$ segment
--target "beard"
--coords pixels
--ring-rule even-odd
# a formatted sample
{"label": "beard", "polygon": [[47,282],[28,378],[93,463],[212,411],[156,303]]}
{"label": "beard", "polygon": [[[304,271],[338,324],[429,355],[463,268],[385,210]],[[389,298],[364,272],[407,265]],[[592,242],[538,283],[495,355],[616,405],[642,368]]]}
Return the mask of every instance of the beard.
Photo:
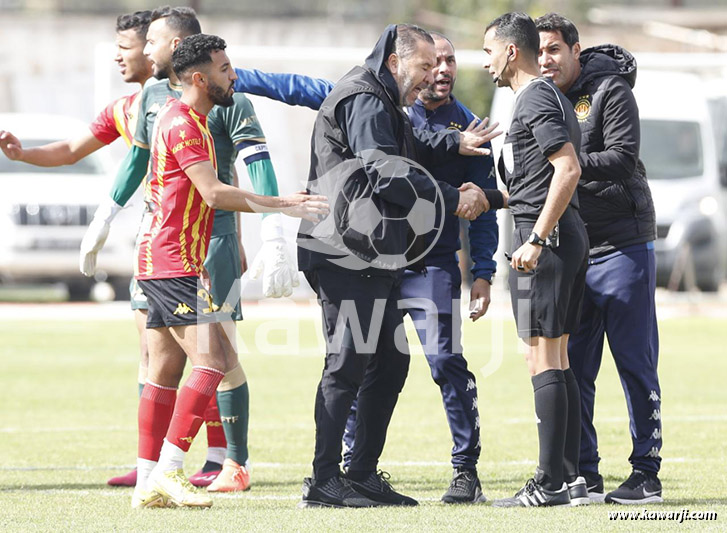
{"label": "beard", "polygon": [[232,106],[234,102],[233,95],[228,93],[232,86],[231,84],[226,91],[221,85],[216,85],[210,84],[208,91],[208,96],[210,100],[213,104],[218,105],[223,107],[227,107]]}
{"label": "beard", "polygon": [[154,62],[152,69],[154,77],[159,80],[169,79],[172,71],[171,62],[169,62],[162,64]]}
{"label": "beard", "polygon": [[400,65],[397,73],[400,81],[398,84],[399,96],[399,103],[401,107],[406,107],[414,103],[407,102],[407,97],[414,87],[415,84],[413,79],[405,69],[404,70],[403,61]]}
{"label": "beard", "polygon": [[423,100],[427,101],[438,102],[443,101],[449,99],[453,90],[455,84],[456,78],[449,78],[450,82],[448,94],[444,95],[437,92],[437,87],[436,83],[428,86],[421,92],[420,97]]}

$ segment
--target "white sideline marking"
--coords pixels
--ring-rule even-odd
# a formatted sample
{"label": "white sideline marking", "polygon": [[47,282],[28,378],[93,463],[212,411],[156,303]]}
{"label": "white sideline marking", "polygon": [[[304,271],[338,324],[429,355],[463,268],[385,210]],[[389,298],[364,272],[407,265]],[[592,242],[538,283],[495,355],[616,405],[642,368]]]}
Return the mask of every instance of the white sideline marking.
{"label": "white sideline marking", "polygon": [[[93,471],[126,470],[134,468],[135,464],[125,464],[127,465],[75,466],[34,466],[20,467],[8,466],[0,467],[0,471],[8,472],[15,471],[23,472],[58,471]],[[399,467],[450,467],[452,463],[445,461],[392,461],[380,463],[382,468]],[[309,468],[311,463],[285,463],[263,462],[254,462],[252,465],[255,470],[260,469]],[[522,459],[518,460],[498,461],[479,461],[479,465],[506,466],[536,465],[537,461],[530,459]],[[705,458],[675,457],[664,457],[661,462],[670,463],[687,463],[704,462]]]}
{"label": "white sideline marking", "polygon": [[[51,489],[33,490],[31,486],[26,488],[10,489],[6,489],[2,491],[6,493],[19,492],[26,492],[30,490],[35,493],[44,494],[73,494],[85,496],[91,495],[96,496],[102,496],[127,499],[131,488],[129,490],[107,489],[102,490],[74,489]],[[220,499],[247,500],[258,501],[296,501],[301,499],[301,496],[297,494],[283,495],[258,495],[246,493],[244,494],[226,494],[218,493],[213,496],[213,500]],[[416,498],[421,502],[438,502],[439,498],[426,497],[428,498]]]}
{"label": "white sideline marking", "polygon": [[66,427],[50,428],[46,427],[42,428],[38,427],[10,427],[0,428],[0,433],[55,433],[76,432],[93,431],[91,432],[122,431],[135,431],[138,429],[134,426],[80,426],[78,427]]}
{"label": "white sideline marking", "polygon": [[[691,415],[669,416],[667,415],[662,418],[668,422],[722,422],[727,421],[727,415]],[[629,423],[628,417],[598,417],[595,421],[596,424],[605,423]],[[525,418],[511,418],[503,420],[502,423],[511,425],[520,424],[533,424],[535,421],[534,417],[527,417]]]}
{"label": "white sideline marking", "polygon": [[[77,427],[60,427],[56,428],[42,427],[0,427],[0,434],[5,433],[26,433],[30,434],[35,433],[97,432],[120,431],[129,432],[137,430],[136,426],[79,426]],[[727,422],[727,415],[681,415],[679,416],[667,416],[664,418],[668,423],[675,422],[681,423],[694,422]],[[524,418],[511,418],[498,421],[493,420],[492,423],[502,423],[510,425],[525,424],[529,425],[534,423],[534,417],[526,417]],[[613,423],[621,424],[630,422],[627,417],[603,417],[596,420],[596,424]],[[401,465],[405,466],[416,466],[420,463],[414,462]],[[312,427],[310,424],[306,423],[304,427]]]}

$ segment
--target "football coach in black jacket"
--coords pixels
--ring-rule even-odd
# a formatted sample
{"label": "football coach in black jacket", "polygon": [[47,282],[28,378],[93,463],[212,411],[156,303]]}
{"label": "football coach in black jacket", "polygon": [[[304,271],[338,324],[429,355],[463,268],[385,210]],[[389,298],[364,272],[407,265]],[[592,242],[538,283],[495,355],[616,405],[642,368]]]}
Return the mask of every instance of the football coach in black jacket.
{"label": "football coach in black jacket", "polygon": [[640,128],[638,108],[632,91],[636,78],[636,62],[631,54],[618,46],[603,45],[581,51],[577,29],[570,20],[550,12],[535,21],[541,38],[539,60],[542,74],[552,79],[574,106],[582,134],[579,158],[582,172],[578,188],[582,216],[590,241],[590,255],[580,327],[570,338],[568,349],[572,371],[580,389],[582,414],[580,468],[593,499],[604,499],[603,477],[598,472],[599,459],[593,417],[596,378],[600,367],[605,334],[608,340],[624,390],[628,409],[633,447],[630,458],[633,473],[620,487],[604,496],[609,503],[636,504],[662,501],[662,487],[657,475],[660,466],[661,432],[660,387],[657,373],[658,335],[655,311],[655,213],[644,167],[639,158]]}
{"label": "football coach in black jacket", "polygon": [[[476,187],[459,190],[434,180],[418,165],[433,157],[441,160],[455,154],[485,155],[489,152],[478,147],[495,136],[485,122],[462,131],[432,132],[414,131],[402,106],[412,105],[420,91],[433,83],[432,69],[437,59],[433,39],[427,32],[415,26],[402,24],[386,28],[364,66],[352,68],[336,85],[321,106],[313,129],[308,190],[326,191],[332,202],[332,213],[322,222],[301,225],[298,238],[298,264],[316,293],[322,309],[326,359],[315,402],[316,439],[312,478],[304,480],[302,507],[364,507],[380,505],[417,505],[416,500],[393,491],[385,473],[377,472],[378,459],[383,449],[388,425],[408,371],[409,355],[403,324],[399,288],[403,267],[413,268],[426,252],[427,235],[414,236],[412,217],[436,227],[437,210],[473,219],[489,207],[482,191]],[[345,479],[340,472],[342,438],[350,407],[358,393],[358,411],[355,450]]]}

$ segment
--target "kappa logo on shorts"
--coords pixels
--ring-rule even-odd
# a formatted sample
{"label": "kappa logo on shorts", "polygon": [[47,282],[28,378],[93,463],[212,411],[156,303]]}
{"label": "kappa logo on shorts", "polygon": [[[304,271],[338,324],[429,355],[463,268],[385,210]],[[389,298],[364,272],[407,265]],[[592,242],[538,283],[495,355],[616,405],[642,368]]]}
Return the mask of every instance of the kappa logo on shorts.
{"label": "kappa logo on shorts", "polygon": [[224,302],[220,310],[224,313],[233,313],[235,310],[235,308],[227,302]]}
{"label": "kappa logo on shorts", "polygon": [[193,309],[189,307],[186,303],[179,303],[177,307],[173,313],[175,315],[185,315],[189,313],[194,313]]}

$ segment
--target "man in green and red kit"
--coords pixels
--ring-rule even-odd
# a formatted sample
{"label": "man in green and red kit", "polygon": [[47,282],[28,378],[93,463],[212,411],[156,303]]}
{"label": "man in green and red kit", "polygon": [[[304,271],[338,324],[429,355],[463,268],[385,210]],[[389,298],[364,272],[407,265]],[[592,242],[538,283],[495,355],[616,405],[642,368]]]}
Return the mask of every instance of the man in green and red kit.
{"label": "man in green and red kit", "polygon": [[[183,38],[200,33],[200,26],[193,9],[165,7],[153,10],[144,53],[151,59],[154,76],[163,81],[146,87],[141,97],[138,123],[132,148],[120,169],[109,200],[119,208],[127,202],[142,181],[147,171],[153,127],[159,110],[169,97],[180,98],[182,86],[172,68],[172,52]],[[214,139],[219,177],[224,183],[237,185],[234,173],[234,162],[238,154],[242,154],[254,189],[259,194],[275,197],[278,193],[277,182],[262,131],[250,101],[243,94],[236,94],[230,108],[214,107],[209,116],[209,127]],[[219,470],[219,462],[224,460],[221,472],[209,487],[209,491],[232,491],[247,490],[250,486],[250,476],[245,464],[248,459],[247,437],[248,429],[249,397],[247,379],[240,365],[228,372],[218,391],[217,400],[221,410],[234,410],[221,421],[227,442],[226,454],[221,448],[208,448],[207,462],[202,470],[189,479],[198,486],[209,483]],[[232,211],[218,210],[215,214],[213,231],[205,265],[210,273],[212,299],[219,303],[227,321],[242,320],[237,280],[242,276],[239,243],[239,226]],[[287,250],[282,234],[280,215],[270,215],[263,219],[263,246],[255,262],[262,262],[265,270],[263,288],[267,296],[289,296],[297,278],[294,261],[285,257]],[[95,243],[91,248],[97,253],[103,244],[104,231],[91,225],[87,234],[88,240]],[[150,223],[148,213],[141,227]],[[107,232],[111,218],[104,220]]]}
{"label": "man in green and red kit", "polygon": [[[131,95],[119,98],[111,103],[101,112],[90,126],[93,136],[104,144],[109,144],[120,137],[131,147],[136,129],[143,87],[147,80],[152,77],[151,63],[143,53],[146,42],[146,36],[151,18],[151,11],[145,11],[121,16],[117,19],[117,59],[122,75],[127,82],[140,81],[142,89]],[[216,399],[212,400],[204,416],[207,432],[207,461],[201,470],[192,477],[192,482],[200,486],[205,486],[214,481],[222,467],[227,445]],[[141,358],[139,374],[139,395],[143,389],[148,363],[148,356],[145,326],[148,306],[146,297],[139,288],[136,280],[132,279],[130,286],[131,306],[135,314],[137,327],[140,337],[140,350]],[[136,468],[126,474],[110,478],[107,483],[112,486],[135,486],[137,477]],[[82,246],[82,256],[85,260],[82,266],[82,272],[89,276],[94,274],[96,253],[86,253]],[[143,79],[127,79],[127,74],[141,73],[141,63],[145,66]],[[243,251],[242,260],[245,261]]]}
{"label": "man in green and red kit", "polygon": [[[324,197],[297,194],[285,197],[261,196],[221,182],[217,176],[217,156],[206,116],[215,105],[229,107],[234,103],[232,86],[236,76],[225,52],[226,44],[220,37],[198,34],[179,42],[173,54],[173,70],[184,87],[180,99],[169,97],[158,113],[152,134],[150,172],[145,189],[145,199],[151,215],[140,236],[135,276],[149,301],[147,325],[150,357],[148,375],[139,406],[139,447],[138,480],[132,501],[133,508],[168,506],[187,507],[210,507],[211,499],[193,489],[183,474],[183,459],[202,423],[202,416],[219,386],[239,365],[237,355],[218,321],[215,304],[209,293],[209,276],[203,264],[211,244],[213,209],[252,212],[280,212],[313,220],[328,213]],[[193,365],[191,374],[177,396],[177,388],[188,357]],[[221,403],[221,411],[225,416],[225,405]]]}
{"label": "man in green and red kit", "polygon": [[[114,100],[102,111],[90,125],[88,132],[74,138],[25,149],[12,133],[0,131],[0,148],[8,158],[39,166],[50,167],[72,164],[121,137],[130,148],[136,131],[143,87],[152,76],[152,64],[143,53],[152,12],[147,10],[118,16],[116,23],[116,42],[117,52],[114,59],[125,83],[139,83],[140,88],[137,92]],[[205,415],[208,447],[206,464],[191,479],[192,483],[201,486],[210,485],[221,471],[226,452],[226,442],[216,400],[210,403]],[[148,361],[146,336],[147,300],[133,278],[130,287],[130,298],[140,341],[139,395],[143,389]],[[107,221],[119,210],[113,198],[108,197],[100,203],[88,234],[96,236],[106,234]],[[81,248],[81,272],[90,277],[96,273],[97,239],[85,240]],[[112,486],[136,486],[137,473],[135,469],[125,474],[110,478],[107,483]],[[243,249],[240,244],[241,271],[246,269],[246,262]]]}

